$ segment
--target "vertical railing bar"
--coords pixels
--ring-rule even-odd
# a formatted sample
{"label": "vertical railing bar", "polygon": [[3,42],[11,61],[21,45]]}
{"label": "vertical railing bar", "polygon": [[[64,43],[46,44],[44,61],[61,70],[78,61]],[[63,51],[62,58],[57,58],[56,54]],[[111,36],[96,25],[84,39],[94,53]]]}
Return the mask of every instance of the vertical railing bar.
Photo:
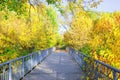
{"label": "vertical railing bar", "polygon": [[34,66],[38,65],[37,64],[37,54],[36,52],[34,60],[35,62]]}
{"label": "vertical railing bar", "polygon": [[38,62],[38,52],[36,52],[36,56],[35,59],[36,63],[35,66],[37,66]]}
{"label": "vertical railing bar", "polygon": [[6,71],[6,77],[7,75],[6,80],[8,80],[8,71]]}
{"label": "vertical railing bar", "polygon": [[35,63],[34,60],[35,54],[32,54],[32,66],[31,71]]}
{"label": "vertical railing bar", "polygon": [[4,74],[3,72],[2,77],[2,79],[5,79]]}
{"label": "vertical railing bar", "polygon": [[4,80],[4,74],[3,72],[2,76],[3,74],[2,78],[3,77]]}
{"label": "vertical railing bar", "polygon": [[16,66],[17,66],[15,61],[13,61],[13,66],[15,66],[14,70],[12,71],[14,72],[13,75],[13,79],[15,80],[15,74],[17,73],[17,69]]}
{"label": "vertical railing bar", "polygon": [[3,66],[2,69],[3,69],[2,72],[2,77],[4,80],[5,76],[4,78],[5,70],[5,66]]}
{"label": "vertical railing bar", "polygon": [[23,57],[22,60],[22,77],[24,77],[25,73],[25,67],[24,64],[25,66],[24,58],[26,57]]}
{"label": "vertical railing bar", "polygon": [[5,71],[4,76],[5,76],[5,80],[7,80],[6,77],[7,79],[7,75]]}
{"label": "vertical railing bar", "polygon": [[33,56],[32,58],[33,55],[31,53],[30,57],[31,61],[31,65],[30,70],[32,70],[33,60]]}
{"label": "vertical railing bar", "polygon": [[4,73],[5,80],[6,80],[6,73]]}
{"label": "vertical railing bar", "polygon": [[[24,65],[24,69],[23,72],[25,76],[26,70],[26,65],[25,67],[26,63],[26,57],[24,57],[24,63],[23,61]],[[24,77],[24,76],[23,75],[23,77]]]}
{"label": "vertical railing bar", "polygon": [[0,80],[2,80],[2,74],[0,74]]}
{"label": "vertical railing bar", "polygon": [[[35,54],[30,55],[32,56],[32,68],[34,66],[35,62],[34,63]],[[31,68],[31,70],[32,70],[32,69]]]}
{"label": "vertical railing bar", "polygon": [[15,61],[16,66],[17,70],[16,68],[17,72],[17,79],[19,76],[19,67],[17,61]]}
{"label": "vertical railing bar", "polygon": [[40,57],[41,59],[40,54],[40,50],[38,53],[38,64],[39,64],[41,60]]}
{"label": "vertical railing bar", "polygon": [[21,78],[23,74],[22,73],[22,58],[21,60],[20,63],[21,61],[20,70],[20,78]]}
{"label": "vertical railing bar", "polygon": [[116,72],[113,70],[113,80],[117,80]]}
{"label": "vertical railing bar", "polygon": [[3,72],[1,75],[1,80],[3,79]]}
{"label": "vertical railing bar", "polygon": [[37,65],[39,62],[39,55],[37,51]]}
{"label": "vertical railing bar", "polygon": [[33,58],[33,64],[35,67],[36,63],[36,59],[35,61],[36,55],[36,53],[34,54],[32,60]]}
{"label": "vertical railing bar", "polygon": [[12,68],[11,63],[7,64],[9,65],[9,69],[8,72],[9,70],[8,76],[8,80],[12,80]]}
{"label": "vertical railing bar", "polygon": [[37,65],[39,62],[38,58],[39,60],[39,55],[37,51]]}
{"label": "vertical railing bar", "polygon": [[33,59],[33,67],[36,66],[36,54],[35,52]]}

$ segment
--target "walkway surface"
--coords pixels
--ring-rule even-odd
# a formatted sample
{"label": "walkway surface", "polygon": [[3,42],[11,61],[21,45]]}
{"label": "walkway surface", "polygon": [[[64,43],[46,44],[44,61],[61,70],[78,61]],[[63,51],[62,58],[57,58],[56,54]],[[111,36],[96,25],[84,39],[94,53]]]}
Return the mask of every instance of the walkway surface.
{"label": "walkway surface", "polygon": [[60,53],[54,53],[50,55],[40,64],[28,74],[22,79],[25,80],[83,80],[84,75],[82,71],[78,65],[76,65],[78,64],[74,62],[71,56],[67,53],[63,52],[58,52]]}

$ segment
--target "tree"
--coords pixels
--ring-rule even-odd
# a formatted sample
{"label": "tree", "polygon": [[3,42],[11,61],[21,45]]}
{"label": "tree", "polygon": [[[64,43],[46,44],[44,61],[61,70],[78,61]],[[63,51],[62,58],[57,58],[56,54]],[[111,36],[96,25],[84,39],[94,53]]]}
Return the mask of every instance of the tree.
{"label": "tree", "polygon": [[[3,55],[1,56],[0,57],[0,62],[3,62],[8,60],[13,59],[17,57],[25,55],[34,51],[43,49],[48,48],[49,48],[56,45],[57,41],[58,31],[57,33],[58,28],[58,24],[56,20],[57,16],[56,12],[51,5],[47,6],[44,4],[40,3],[36,5],[35,3],[34,5],[30,3],[29,5],[27,1],[25,1],[21,2],[21,5],[24,5],[20,8],[25,8],[25,12],[24,9],[19,9],[20,4],[17,3],[20,3],[16,1],[6,1],[2,4],[0,4],[1,6],[3,5],[5,6],[0,13],[0,45],[0,55]],[[14,4],[17,4],[19,5],[16,8]],[[21,10],[20,12],[18,11],[16,11],[16,9]],[[8,3],[10,2],[10,4]],[[8,7],[10,8],[7,8]],[[55,16],[52,16],[53,15]]]}
{"label": "tree", "polygon": [[[105,62],[115,67],[119,68],[120,63],[119,65],[118,60],[119,62],[119,57],[116,55],[119,55],[119,50],[120,50],[119,48],[120,44],[119,46],[120,33],[119,35],[120,28],[118,27],[118,23],[116,26],[116,19],[115,17],[114,19],[115,15],[113,17],[114,12],[113,14],[108,13],[106,13],[102,15],[101,18],[97,19],[96,23],[95,24],[91,34],[90,45],[92,49],[92,52],[91,53],[95,58]],[[96,55],[97,53],[97,57]]]}
{"label": "tree", "polygon": [[64,38],[65,36],[65,42],[69,45],[73,45],[70,47],[73,47],[77,49],[79,49],[83,47],[87,42],[89,37],[88,38],[91,28],[92,30],[92,20],[88,17],[90,16],[86,16],[88,15],[84,12],[78,12],[80,13],[76,13],[76,15],[74,19],[73,20],[72,25],[71,23],[71,28],[67,33],[66,31]]}

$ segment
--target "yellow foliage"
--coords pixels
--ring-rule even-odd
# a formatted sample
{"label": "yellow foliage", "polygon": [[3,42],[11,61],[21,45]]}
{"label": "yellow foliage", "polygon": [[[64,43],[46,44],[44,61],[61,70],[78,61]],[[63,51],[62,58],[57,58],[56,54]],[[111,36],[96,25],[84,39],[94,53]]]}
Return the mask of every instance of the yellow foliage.
{"label": "yellow foliage", "polygon": [[47,10],[50,9],[51,11],[53,10],[51,7],[51,9],[43,4],[39,4],[39,6],[31,7],[29,6],[31,5],[26,4],[26,8],[28,12],[28,14],[24,15],[18,15],[14,12],[6,9],[0,12],[0,62],[3,62],[8,60],[13,59],[21,55],[21,56],[29,52],[33,52],[35,50],[39,50],[51,47],[56,45],[57,41],[56,37],[58,33],[57,32],[58,28],[57,21],[56,24],[53,24],[52,21],[53,18],[54,20],[57,16],[52,17],[52,20],[50,17],[48,12],[47,14]]}
{"label": "yellow foliage", "polygon": [[106,33],[104,32],[110,32],[111,30],[111,28],[112,30],[115,25],[116,27],[114,19],[112,18],[110,14],[103,14],[105,15],[101,15],[103,16],[98,20],[97,21],[94,28],[96,32],[101,33],[99,32],[104,33],[102,32]]}
{"label": "yellow foliage", "polygon": [[118,25],[117,23],[116,25],[116,18],[114,18],[115,14],[117,13],[114,13],[114,16],[111,14],[106,14],[108,13],[104,14],[103,13],[102,17],[97,20],[91,33],[91,39],[89,41],[90,45],[92,49],[92,50],[96,51],[98,55],[97,55],[98,57],[96,58],[96,57],[93,53],[93,57],[94,55],[96,59],[98,59],[102,61],[115,67],[120,68],[118,62],[120,59],[120,57],[117,55],[120,55],[120,29]]}
{"label": "yellow foliage", "polygon": [[116,25],[120,27],[120,12],[114,12],[113,15],[114,20],[115,18]]}
{"label": "yellow foliage", "polygon": [[69,31],[65,33],[65,40],[68,45],[73,45],[71,46],[78,49],[84,46],[84,44],[86,44],[88,40],[89,36],[88,38],[91,28],[92,30],[92,20],[87,16],[85,12],[78,12],[80,13],[76,13],[76,15],[74,19],[73,20],[72,24],[71,25],[71,29]]}
{"label": "yellow foliage", "polygon": [[[87,49],[89,53],[90,51],[90,55],[96,59],[100,60],[108,64],[118,68],[120,69],[120,56],[117,55],[120,55],[120,12],[108,13],[101,14],[103,15],[99,17],[93,22],[92,20],[94,19],[90,19],[85,12],[76,12],[75,17],[73,19],[70,30],[65,33],[64,38],[67,45],[76,49],[79,50],[83,49],[84,46],[86,46],[85,50],[81,50],[86,52]],[[85,45],[87,44],[88,46]]]}

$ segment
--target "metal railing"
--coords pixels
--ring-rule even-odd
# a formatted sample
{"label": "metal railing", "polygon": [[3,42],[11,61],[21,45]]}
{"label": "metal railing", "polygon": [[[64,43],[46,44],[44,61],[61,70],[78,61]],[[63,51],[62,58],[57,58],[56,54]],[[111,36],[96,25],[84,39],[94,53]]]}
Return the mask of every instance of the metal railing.
{"label": "metal railing", "polygon": [[82,53],[71,48],[70,47],[69,52],[75,60],[80,66],[85,73],[86,76],[85,77],[86,79],[84,80],[120,80],[120,70],[113,67],[107,64],[105,64],[105,63],[98,60],[93,59],[90,57]]}
{"label": "metal railing", "polygon": [[41,63],[42,60],[50,54],[52,53],[53,49],[51,48],[37,52],[32,53],[28,55],[18,58],[14,60],[13,60],[0,64],[0,80],[20,80],[22,78],[34,68],[37,64]]}

